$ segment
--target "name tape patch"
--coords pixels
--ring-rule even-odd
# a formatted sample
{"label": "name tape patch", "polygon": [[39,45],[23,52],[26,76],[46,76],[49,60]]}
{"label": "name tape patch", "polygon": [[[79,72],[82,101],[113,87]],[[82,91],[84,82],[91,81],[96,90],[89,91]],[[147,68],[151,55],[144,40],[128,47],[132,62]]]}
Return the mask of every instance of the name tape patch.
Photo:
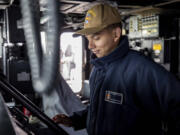
{"label": "name tape patch", "polygon": [[121,93],[119,93],[111,91],[107,90],[109,91],[106,91],[105,96],[105,101],[118,104],[122,104],[123,102],[123,94]]}

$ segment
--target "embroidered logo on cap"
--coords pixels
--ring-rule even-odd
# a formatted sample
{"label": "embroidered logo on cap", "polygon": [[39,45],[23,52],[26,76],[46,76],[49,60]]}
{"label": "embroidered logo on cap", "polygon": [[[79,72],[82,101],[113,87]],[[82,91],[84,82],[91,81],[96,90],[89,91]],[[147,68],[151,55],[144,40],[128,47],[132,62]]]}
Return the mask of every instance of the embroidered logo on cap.
{"label": "embroidered logo on cap", "polygon": [[96,17],[96,15],[93,10],[89,10],[87,13],[85,20],[85,24],[88,24],[89,22],[92,18],[92,17]]}

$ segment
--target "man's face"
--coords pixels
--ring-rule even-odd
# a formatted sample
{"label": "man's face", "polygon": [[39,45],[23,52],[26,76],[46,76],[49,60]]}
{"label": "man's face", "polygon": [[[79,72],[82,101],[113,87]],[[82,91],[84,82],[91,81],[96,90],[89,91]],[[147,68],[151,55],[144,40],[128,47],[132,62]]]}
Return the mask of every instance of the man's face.
{"label": "man's face", "polygon": [[87,35],[86,36],[86,37],[88,40],[89,41],[88,48],[99,58],[103,57],[107,55],[113,51],[117,46],[118,44],[117,40],[115,40],[114,34],[113,30],[104,30],[100,32],[95,34]]}

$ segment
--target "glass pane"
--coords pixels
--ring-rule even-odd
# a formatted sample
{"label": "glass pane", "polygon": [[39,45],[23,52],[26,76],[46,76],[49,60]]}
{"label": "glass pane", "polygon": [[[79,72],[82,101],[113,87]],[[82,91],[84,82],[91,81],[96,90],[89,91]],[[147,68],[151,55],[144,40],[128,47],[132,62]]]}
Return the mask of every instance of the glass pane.
{"label": "glass pane", "polygon": [[70,86],[75,93],[80,91],[82,87],[82,37],[73,37],[73,32],[66,32],[61,35],[60,44],[60,54],[61,52],[60,61],[60,71],[62,75],[66,81]]}

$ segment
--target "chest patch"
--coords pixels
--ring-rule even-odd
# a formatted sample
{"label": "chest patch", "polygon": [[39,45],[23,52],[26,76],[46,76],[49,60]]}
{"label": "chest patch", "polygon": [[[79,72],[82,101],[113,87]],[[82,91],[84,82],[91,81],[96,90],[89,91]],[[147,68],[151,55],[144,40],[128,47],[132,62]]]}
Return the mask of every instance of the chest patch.
{"label": "chest patch", "polygon": [[123,94],[121,93],[119,93],[107,90],[105,94],[105,101],[117,104],[122,104],[123,102]]}

